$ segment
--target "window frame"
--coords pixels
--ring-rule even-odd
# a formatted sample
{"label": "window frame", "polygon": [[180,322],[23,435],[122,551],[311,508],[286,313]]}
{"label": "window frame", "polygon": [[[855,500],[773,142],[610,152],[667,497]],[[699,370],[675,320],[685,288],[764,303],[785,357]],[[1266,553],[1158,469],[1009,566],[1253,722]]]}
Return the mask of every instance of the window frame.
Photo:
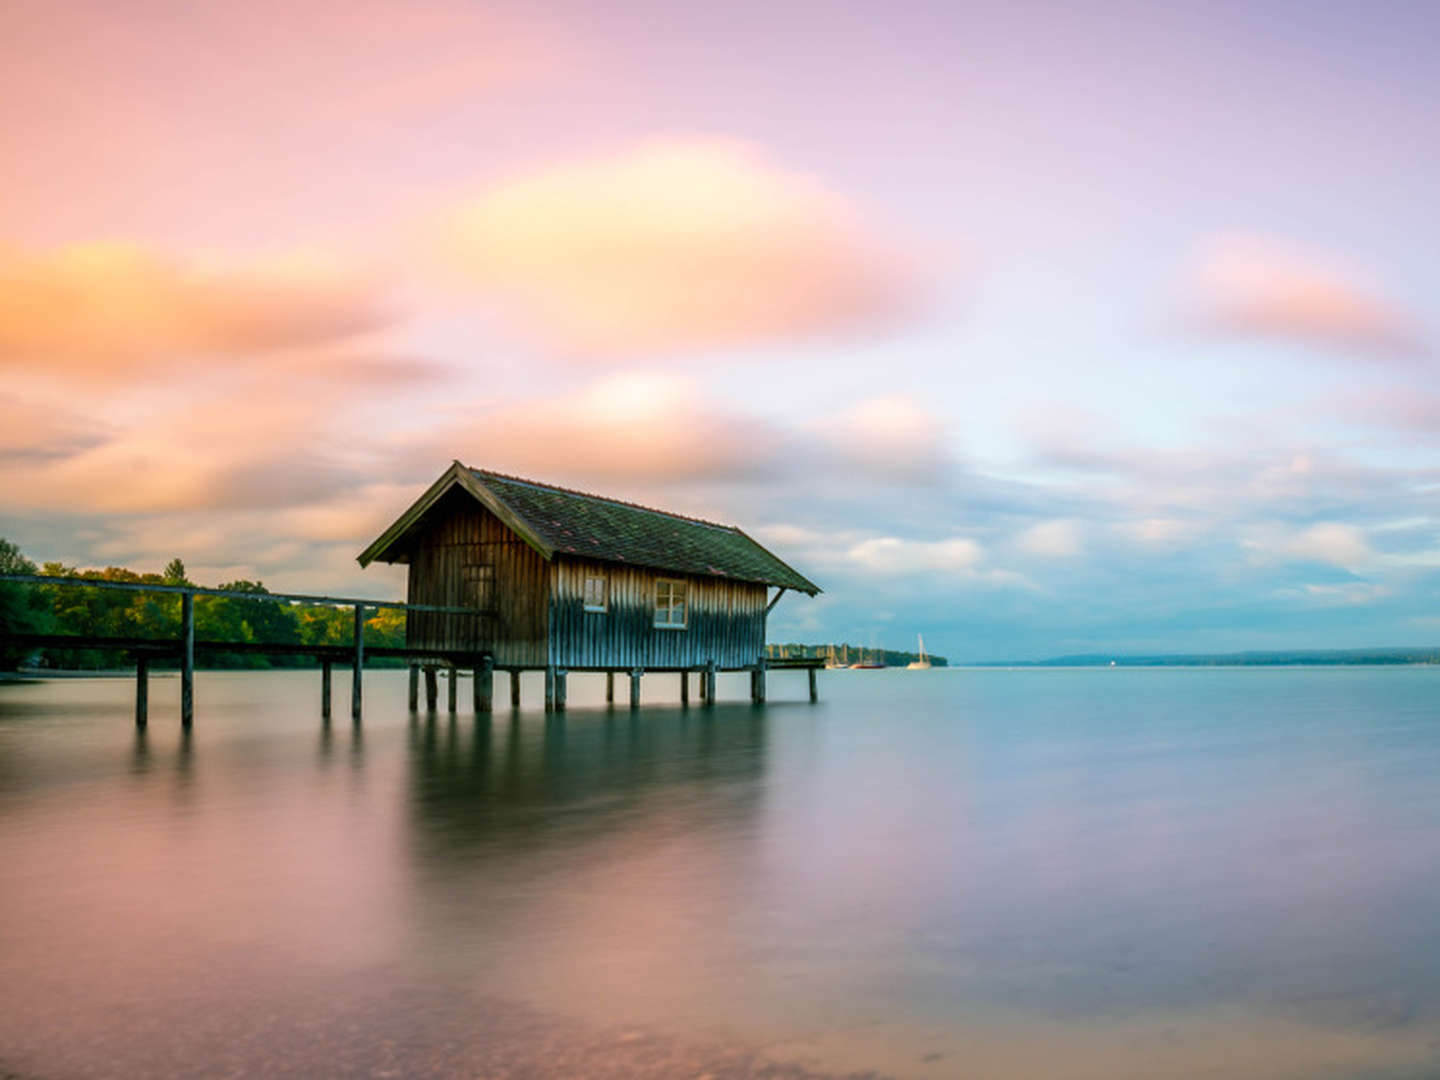
{"label": "window frame", "polygon": [[[688,580],[675,578],[656,578],[653,591],[654,609],[652,616],[652,626],[657,629],[668,630],[688,630],[689,603],[688,594]],[[661,587],[669,587],[669,601],[662,608],[661,601]],[[680,622],[673,621],[673,615],[678,606],[681,616]],[[665,621],[661,621],[661,611],[665,611]],[[679,597],[678,605],[676,601],[677,592]]]}
{"label": "window frame", "polygon": [[[583,577],[582,592],[582,608],[584,612],[599,613],[608,613],[608,578],[602,574],[587,574]],[[590,586],[592,582],[600,582],[600,603],[596,605],[590,602]]]}

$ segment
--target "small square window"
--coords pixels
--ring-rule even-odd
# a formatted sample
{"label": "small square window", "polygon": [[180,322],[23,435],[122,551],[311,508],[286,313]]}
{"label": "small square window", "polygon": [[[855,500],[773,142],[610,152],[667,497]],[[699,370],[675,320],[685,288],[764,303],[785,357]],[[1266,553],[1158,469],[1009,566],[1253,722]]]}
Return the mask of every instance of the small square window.
{"label": "small square window", "polygon": [[656,583],[655,597],[656,601],[654,625],[661,628],[684,629],[687,624],[687,584],[683,581],[668,579],[659,579]]}
{"label": "small square window", "polygon": [[464,567],[463,574],[468,602],[469,606],[482,609],[489,609],[494,601],[494,567],[490,565],[473,564]]}
{"label": "small square window", "polygon": [[594,612],[605,612],[607,608],[608,593],[607,586],[607,580],[602,576],[587,576],[584,580],[584,594],[583,598],[584,610]]}

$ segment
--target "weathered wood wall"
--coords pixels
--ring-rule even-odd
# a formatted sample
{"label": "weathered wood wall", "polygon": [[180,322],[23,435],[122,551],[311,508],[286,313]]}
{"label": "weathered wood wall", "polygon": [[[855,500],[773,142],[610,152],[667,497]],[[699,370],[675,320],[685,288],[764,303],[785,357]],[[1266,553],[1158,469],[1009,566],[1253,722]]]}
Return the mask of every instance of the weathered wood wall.
{"label": "weathered wood wall", "polygon": [[408,596],[411,603],[481,606],[495,610],[491,617],[409,612],[406,643],[412,647],[467,651],[491,651],[498,666],[544,666],[547,662],[547,628],[550,567],[542,557],[468,494],[454,490],[431,509],[415,533],[410,549]]}
{"label": "weathered wood wall", "polygon": [[[765,586],[714,578],[699,578],[559,555],[550,567],[551,587],[549,634],[551,662],[563,667],[698,667],[713,659],[719,666],[731,668],[754,664],[764,649]],[[680,629],[654,627],[654,582],[661,577],[688,581],[688,625]],[[585,577],[602,576],[608,581],[608,611],[585,612],[583,598]]]}

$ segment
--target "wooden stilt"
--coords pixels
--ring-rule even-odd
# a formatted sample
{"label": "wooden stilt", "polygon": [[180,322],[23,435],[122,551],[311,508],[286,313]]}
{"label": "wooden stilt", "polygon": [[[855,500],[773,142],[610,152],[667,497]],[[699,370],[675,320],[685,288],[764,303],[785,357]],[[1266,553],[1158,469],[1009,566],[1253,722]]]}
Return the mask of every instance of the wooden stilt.
{"label": "wooden stilt", "polygon": [[136,656],[136,679],[135,722],[137,727],[144,728],[148,722],[148,655],[139,652]]}
{"label": "wooden stilt", "polygon": [[757,704],[764,704],[766,700],[766,666],[763,658],[757,662],[752,671],[752,703]]}
{"label": "wooden stilt", "polygon": [[682,670],[680,673],[680,698],[682,707],[688,707],[690,694],[689,679],[689,672]]}
{"label": "wooden stilt", "polygon": [[357,722],[362,718],[362,689],[364,657],[364,605],[356,604],[354,611],[353,641],[354,645],[352,684],[352,719]]}
{"label": "wooden stilt", "polygon": [[548,713],[554,711],[555,705],[556,668],[552,665],[545,667],[544,678],[544,710]]}
{"label": "wooden stilt", "polygon": [[184,729],[192,726],[194,713],[194,594],[186,591],[182,596],[181,673],[181,722]]}
{"label": "wooden stilt", "polygon": [[607,704],[613,704],[614,700],[615,686],[615,671],[606,671],[606,697],[605,699]]}
{"label": "wooden stilt", "polygon": [[635,709],[640,706],[641,698],[641,681],[643,669],[637,667],[630,670],[629,702],[630,708]]}
{"label": "wooden stilt", "polygon": [[510,690],[511,704],[513,708],[519,708],[521,704],[521,672],[516,669],[512,669],[510,673]]}
{"label": "wooden stilt", "polygon": [[809,699],[812,704],[818,702],[818,678],[817,669],[812,667],[808,671],[808,677]]}
{"label": "wooden stilt", "polygon": [[477,714],[487,714],[493,712],[493,676],[494,666],[492,657],[484,656],[474,671],[474,709]]}
{"label": "wooden stilt", "polygon": [[438,703],[437,671],[433,665],[426,665],[424,671],[426,706],[427,711],[432,712],[436,711]]}
{"label": "wooden stilt", "polygon": [[420,669],[418,664],[412,662],[409,666],[408,695],[408,707],[411,712],[418,711],[418,693]]}
{"label": "wooden stilt", "polygon": [[555,669],[555,710],[563,712],[566,708],[568,673],[566,669]]}
{"label": "wooden stilt", "polygon": [[711,705],[715,704],[716,686],[716,665],[713,659],[707,662],[704,678],[706,704]]}
{"label": "wooden stilt", "polygon": [[448,671],[449,680],[447,694],[447,704],[449,713],[454,714],[457,710],[458,675],[459,675],[458,669],[454,666],[450,664]]}
{"label": "wooden stilt", "polygon": [[322,718],[327,721],[331,719],[332,707],[332,662],[325,658],[322,662],[322,685],[321,689],[322,697]]}

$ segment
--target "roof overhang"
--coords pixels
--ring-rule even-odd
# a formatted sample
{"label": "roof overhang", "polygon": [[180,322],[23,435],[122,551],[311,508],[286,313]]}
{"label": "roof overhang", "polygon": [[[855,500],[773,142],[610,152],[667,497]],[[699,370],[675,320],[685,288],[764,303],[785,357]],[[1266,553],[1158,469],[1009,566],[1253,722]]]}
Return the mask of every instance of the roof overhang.
{"label": "roof overhang", "polygon": [[[468,467],[456,460],[390,527],[356,558],[362,568],[376,561],[392,563],[406,559],[405,540],[420,524],[425,515],[456,487],[465,491],[548,562],[567,552],[548,543],[543,536]],[[787,589],[814,596],[822,590],[736,526],[719,526],[743,537],[796,579],[785,583],[754,578],[742,578],[723,573],[719,576],[778,588],[782,593]],[[648,565],[624,560],[616,564],[633,566]],[[601,556],[602,561],[615,561]]]}

